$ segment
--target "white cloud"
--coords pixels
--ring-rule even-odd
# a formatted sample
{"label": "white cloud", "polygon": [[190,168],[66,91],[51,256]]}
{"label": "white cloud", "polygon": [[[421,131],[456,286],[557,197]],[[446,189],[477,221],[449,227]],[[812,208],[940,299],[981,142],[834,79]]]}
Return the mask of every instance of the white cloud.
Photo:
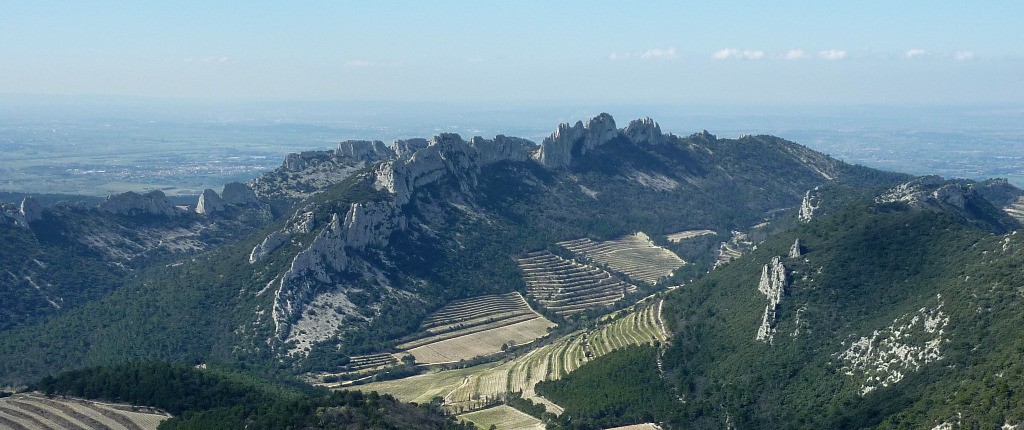
{"label": "white cloud", "polygon": [[673,59],[677,57],[677,52],[674,47],[670,47],[666,49],[657,48],[648,50],[640,54],[639,58],[643,60],[650,59]]}
{"label": "white cloud", "polygon": [[847,58],[847,52],[844,50],[828,49],[830,50],[823,50],[818,52],[818,57],[828,60],[842,60]]}
{"label": "white cloud", "polygon": [[742,59],[755,60],[764,58],[765,54],[764,51],[758,50],[741,50],[730,48],[725,48],[712,53],[712,58],[716,60],[737,59]]}
{"label": "white cloud", "polygon": [[965,61],[972,60],[974,57],[974,53],[971,51],[958,51],[953,54],[956,61]]}
{"label": "white cloud", "polygon": [[909,59],[920,57],[926,55],[926,51],[922,49],[911,49],[907,51],[906,50],[905,57]]}
{"label": "white cloud", "polygon": [[624,60],[628,59],[632,57],[632,53],[612,53],[609,57],[610,60],[617,61]]}
{"label": "white cloud", "polygon": [[788,60],[794,60],[805,59],[809,57],[809,54],[802,49],[790,49],[785,54],[784,58]]}

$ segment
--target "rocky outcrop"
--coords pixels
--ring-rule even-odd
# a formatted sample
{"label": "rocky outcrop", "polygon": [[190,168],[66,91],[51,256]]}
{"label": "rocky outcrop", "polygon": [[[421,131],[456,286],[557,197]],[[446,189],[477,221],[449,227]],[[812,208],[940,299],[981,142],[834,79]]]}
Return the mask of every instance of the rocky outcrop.
{"label": "rocky outcrop", "polygon": [[162,191],[155,190],[145,194],[141,194],[131,191],[119,194],[108,196],[106,200],[99,205],[99,210],[108,213],[124,215],[139,215],[143,214],[169,216],[179,215],[179,211],[175,206],[166,196]]}
{"label": "rocky outcrop", "polygon": [[939,294],[936,308],[922,307],[916,312],[899,317],[889,326],[853,341],[846,350],[836,355],[843,365],[840,371],[860,382],[860,395],[865,395],[879,388],[892,386],[902,380],[909,373],[919,371],[923,365],[943,359],[943,346],[950,341],[946,337],[945,329],[950,320],[948,315],[943,312],[943,302]]}
{"label": "rocky outcrop", "polygon": [[18,212],[26,224],[34,222],[42,219],[42,214],[43,208],[37,200],[29,195],[23,198],[19,208]]}
{"label": "rocky outcrop", "polygon": [[283,338],[288,336],[291,325],[300,315],[306,303],[316,295],[320,286],[337,284],[333,276],[349,269],[355,258],[349,252],[362,250],[369,246],[386,246],[392,231],[406,228],[406,220],[391,202],[352,203],[344,217],[333,214],[330,223],[317,234],[310,246],[295,256],[288,271],[282,275],[274,300],[273,315],[277,335]]}
{"label": "rocky outcrop", "polygon": [[425,148],[429,145],[430,141],[423,138],[415,138],[411,139],[394,141],[391,146],[391,150],[395,155],[397,157],[406,157],[419,150]]}
{"label": "rocky outcrop", "polygon": [[212,189],[205,189],[199,198],[194,211],[199,214],[208,215],[217,212],[223,211],[225,208],[224,202],[218,194]]}
{"label": "rocky outcrop", "polygon": [[611,140],[620,134],[613,119],[608,113],[603,113],[584,123],[580,121],[571,126],[567,123],[560,124],[553,134],[544,140],[534,156],[537,161],[545,167],[554,169],[567,167],[572,161],[573,157],[583,155],[588,151]]}
{"label": "rocky outcrop", "polygon": [[378,190],[385,190],[393,194],[398,207],[409,202],[414,191],[441,178],[447,173],[454,175],[463,187],[471,187],[476,185],[476,178],[482,168],[500,161],[524,161],[529,159],[529,154],[534,146],[524,139],[510,138],[500,135],[492,140],[476,138],[467,143],[457,134],[445,133],[434,137],[426,147],[381,164],[376,171],[375,186]]}
{"label": "rocky outcrop", "polygon": [[335,152],[336,157],[346,157],[361,161],[371,162],[394,157],[396,154],[381,141],[353,140],[348,140],[340,143]]}
{"label": "rocky outcrop", "polygon": [[801,204],[798,214],[799,221],[806,223],[811,221],[814,217],[814,213],[820,206],[820,198],[818,194],[819,188],[815,187],[814,189],[806,192]]}
{"label": "rocky outcrop", "polygon": [[662,133],[659,125],[649,117],[631,121],[625,129],[623,134],[635,143],[644,143],[652,145],[658,144],[662,142]]}
{"label": "rocky outcrop", "polygon": [[765,309],[761,325],[758,329],[755,339],[767,343],[772,343],[775,332],[776,316],[776,312],[779,304],[786,291],[788,284],[786,272],[780,258],[776,256],[767,264],[763,266],[761,278],[757,289],[769,299]]}
{"label": "rocky outcrop", "polygon": [[803,253],[799,238],[797,238],[791,247],[789,254],[789,258],[797,258],[801,257]]}
{"label": "rocky outcrop", "polygon": [[245,205],[258,203],[258,199],[255,193],[251,188],[244,184],[239,182],[232,182],[225,185],[221,194],[221,197],[224,203],[228,205]]}
{"label": "rocky outcrop", "polygon": [[265,257],[285,243],[293,236],[297,234],[307,234],[313,231],[315,224],[315,215],[310,205],[295,213],[282,229],[271,233],[259,244],[254,247],[249,256],[249,263],[253,264]]}

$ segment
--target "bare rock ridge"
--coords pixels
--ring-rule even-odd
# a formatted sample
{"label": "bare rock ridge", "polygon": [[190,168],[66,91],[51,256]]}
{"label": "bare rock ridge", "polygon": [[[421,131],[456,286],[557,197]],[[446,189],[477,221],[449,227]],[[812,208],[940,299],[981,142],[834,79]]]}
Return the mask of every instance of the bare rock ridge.
{"label": "bare rock ridge", "polygon": [[239,182],[232,182],[225,185],[221,194],[221,197],[224,203],[228,205],[242,205],[258,203],[258,198],[253,190],[246,185]]}
{"label": "bare rock ridge", "polygon": [[180,215],[180,211],[166,196],[162,191],[155,190],[144,194],[141,194],[131,191],[119,194],[108,196],[107,199],[99,204],[99,211],[115,214],[126,215],[135,215],[144,214],[170,216]]}
{"label": "bare rock ridge", "polygon": [[476,177],[481,168],[500,161],[527,161],[534,145],[528,140],[497,135],[493,140],[475,138],[466,143],[458,134],[444,133],[433,138],[426,147],[382,163],[376,170],[375,187],[379,190],[385,190],[394,195],[396,204],[402,206],[409,202],[412,194],[416,188],[432,183],[449,173],[466,180],[460,182],[468,187],[476,184]]}
{"label": "bare rock ridge", "polygon": [[349,157],[353,159],[364,161],[374,161],[393,157],[395,153],[392,149],[387,147],[383,142],[379,141],[353,140],[348,140],[340,143],[334,154],[339,157]]}
{"label": "bare rock ridge", "polygon": [[22,201],[19,207],[19,212],[26,223],[31,223],[40,220],[42,217],[42,213],[43,209],[39,202],[34,198],[30,196],[26,196]]}
{"label": "bare rock ridge", "polygon": [[318,286],[335,284],[332,274],[349,270],[357,258],[350,255],[349,250],[361,250],[369,245],[386,246],[391,232],[406,228],[406,218],[398,212],[392,202],[353,203],[345,215],[332,214],[332,221],[317,234],[310,246],[295,256],[288,270],[282,276],[275,294],[273,309],[273,318],[277,335],[283,338],[289,334],[290,326],[301,314],[305,304],[316,294]]}
{"label": "bare rock ridge", "polygon": [[798,258],[802,256],[802,247],[799,238],[797,238],[791,247],[789,254],[789,258]]}
{"label": "bare rock ridge", "polygon": [[271,233],[259,244],[254,247],[249,256],[249,263],[253,264],[262,259],[278,248],[295,235],[311,233],[315,227],[315,215],[311,206],[307,206],[294,214],[282,229]]}
{"label": "bare rock ridge", "polygon": [[964,208],[969,190],[960,184],[948,183],[939,176],[925,176],[909,181],[891,189],[874,200],[878,203],[894,203],[898,202],[905,203],[914,209],[927,209],[940,210],[943,205],[948,205],[960,209]]}
{"label": "bare rock ridge", "polygon": [[200,195],[195,208],[195,212],[199,214],[208,215],[217,212],[223,211],[225,208],[225,204],[222,198],[212,189],[205,189],[201,195]]}
{"label": "bare rock ridge", "polygon": [[566,123],[561,124],[549,137],[545,139],[533,157],[544,166],[548,168],[562,168],[568,166],[571,162],[573,157],[585,154],[588,151],[611,140],[619,135],[619,131],[616,127],[614,120],[609,114],[603,113],[591,119],[585,124],[579,120],[573,127]]}
{"label": "bare rock ridge", "polygon": [[635,143],[645,143],[655,145],[662,142],[662,133],[659,125],[649,117],[631,121],[622,133]]}
{"label": "bare rock ridge", "polygon": [[759,282],[758,291],[765,295],[768,299],[761,325],[758,329],[755,339],[767,343],[771,344],[775,333],[775,326],[776,312],[779,304],[788,286],[786,273],[780,257],[775,256],[769,263],[763,266],[762,274]]}

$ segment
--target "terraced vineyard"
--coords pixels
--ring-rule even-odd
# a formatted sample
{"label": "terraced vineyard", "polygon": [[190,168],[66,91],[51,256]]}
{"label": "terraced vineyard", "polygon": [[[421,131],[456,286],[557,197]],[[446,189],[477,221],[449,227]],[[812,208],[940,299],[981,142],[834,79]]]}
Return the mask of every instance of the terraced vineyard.
{"label": "terraced vineyard", "polygon": [[577,239],[557,243],[561,246],[598,263],[605,265],[615,271],[623,273],[633,279],[654,285],[662,277],[671,275],[673,271],[686,263],[672,252],[654,244],[648,236],[641,231],[618,239],[607,241],[594,241],[588,238]]}
{"label": "terraced vineyard", "polygon": [[625,283],[610,273],[600,268],[559,257],[547,251],[540,251],[527,254],[517,260],[527,285],[527,293],[544,307],[561,316],[566,316],[592,309],[607,306],[621,299],[627,294],[636,290],[635,286]]}
{"label": "terraced vineyard", "polygon": [[666,236],[669,242],[678,243],[684,240],[700,236],[716,234],[716,231],[706,230],[690,230],[669,234]]}
{"label": "terraced vineyard", "polygon": [[343,371],[339,372],[324,372],[312,374],[310,380],[315,382],[340,381],[342,385],[348,385],[369,378],[381,371],[398,365],[405,354],[380,353],[371,355],[355,356],[351,356],[348,364],[343,367]]}
{"label": "terraced vineyard", "polygon": [[425,319],[419,331],[412,339],[397,346],[415,357],[417,363],[428,364],[451,363],[500,352],[503,346],[526,344],[546,335],[549,329],[557,326],[533,310],[519,292],[510,294],[484,296],[452,302]]}
{"label": "terraced vineyard", "polygon": [[506,405],[497,406],[468,413],[456,416],[456,419],[472,422],[480,429],[487,429],[493,425],[496,429],[503,430],[545,430],[544,423],[540,420],[527,414]]}
{"label": "terraced vineyard", "polygon": [[140,430],[156,429],[161,421],[168,419],[169,415],[155,410],[125,405],[95,402],[81,399],[57,397],[49,398],[36,393],[0,398],[0,428],[17,430],[60,429]]}
{"label": "terraced vineyard", "polygon": [[418,402],[428,402],[435,396],[443,396],[445,408],[453,412],[460,412],[477,409],[488,405],[492,400],[502,398],[509,393],[520,392],[524,397],[547,406],[548,411],[561,413],[561,408],[536,394],[533,387],[538,381],[558,379],[586,363],[617,348],[633,345],[665,341],[668,337],[661,317],[662,299],[652,299],[640,303],[627,310],[620,311],[602,320],[595,329],[577,331],[553,343],[534,349],[519,357],[502,363],[490,363],[470,368],[420,375],[400,380],[376,382],[359,387],[365,391],[376,391],[391,394],[403,401]]}

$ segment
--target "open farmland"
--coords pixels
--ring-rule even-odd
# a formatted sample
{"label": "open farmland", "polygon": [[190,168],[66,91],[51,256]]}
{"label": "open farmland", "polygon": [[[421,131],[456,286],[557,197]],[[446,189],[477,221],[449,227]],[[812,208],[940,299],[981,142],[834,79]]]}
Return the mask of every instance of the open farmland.
{"label": "open farmland", "polygon": [[170,416],[157,410],[126,405],[96,402],[82,399],[59,397],[48,398],[38,393],[32,393],[0,398],[0,428],[20,430],[57,429],[141,430],[148,429],[156,429],[161,422]]}
{"label": "open farmland", "polygon": [[527,293],[544,307],[561,316],[571,315],[595,308],[607,306],[621,299],[627,294],[636,290],[635,286],[625,283],[610,273],[600,268],[559,257],[547,251],[540,251],[527,254],[517,260],[527,285]]}
{"label": "open farmland", "polygon": [[445,409],[457,413],[482,408],[512,393],[522,393],[523,397],[546,405],[549,412],[561,413],[561,408],[536,394],[533,387],[538,381],[559,379],[582,365],[615,349],[631,345],[664,342],[668,336],[660,315],[663,300],[651,299],[640,303],[629,309],[617,312],[600,321],[596,328],[574,332],[554,342],[534,349],[516,358],[500,363],[491,363],[468,368],[420,375],[400,380],[377,382],[360,386],[361,391],[376,391],[391,394],[403,401],[428,402],[435,396],[443,397]]}
{"label": "open farmland", "polygon": [[459,420],[473,422],[477,428],[486,429],[493,425],[496,429],[503,430],[543,430],[545,427],[542,421],[507,405],[500,405],[493,407],[459,415],[455,418]]}
{"label": "open farmland", "polygon": [[683,260],[669,250],[655,245],[647,235],[640,232],[617,239],[606,241],[594,241],[588,238],[577,239],[557,243],[561,246],[571,251],[628,276],[633,279],[654,285],[660,278],[671,275],[673,271],[685,264]]}
{"label": "open farmland", "polygon": [[703,229],[705,230],[690,230],[669,234],[666,236],[667,240],[674,243],[678,243],[684,240],[702,236],[716,234],[716,231],[709,230]]}
{"label": "open farmland", "polygon": [[556,325],[533,310],[519,293],[484,296],[453,302],[426,318],[414,338],[397,346],[415,357],[417,363],[428,364],[451,363],[497,353],[503,350],[503,346],[519,345],[529,343],[543,336]]}

